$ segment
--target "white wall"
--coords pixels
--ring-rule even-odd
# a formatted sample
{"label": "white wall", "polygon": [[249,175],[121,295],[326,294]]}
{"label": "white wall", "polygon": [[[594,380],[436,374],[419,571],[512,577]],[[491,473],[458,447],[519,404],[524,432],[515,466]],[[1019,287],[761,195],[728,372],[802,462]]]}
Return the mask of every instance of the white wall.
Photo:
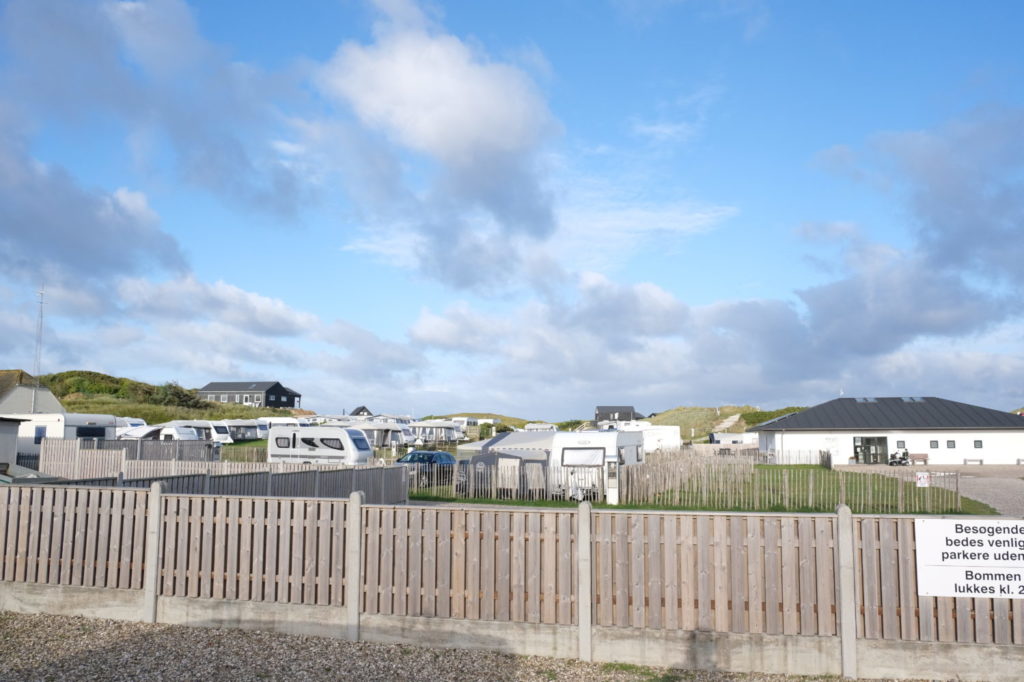
{"label": "white wall", "polygon": [[16,460],[18,437],[18,429],[19,423],[14,421],[4,421],[0,420],[0,463],[6,463],[15,464]]}
{"label": "white wall", "polygon": [[[763,452],[772,451],[776,452],[829,450],[833,456],[833,463],[838,465],[845,464],[854,456],[854,437],[887,437],[888,452],[894,452],[898,448],[897,441],[904,441],[904,446],[910,454],[928,454],[930,465],[950,464],[962,465],[965,459],[982,459],[985,464],[1016,464],[1018,458],[1024,459],[1024,431],[1016,430],[996,431],[992,430],[962,431],[943,430],[923,431],[796,432],[759,432],[759,449]],[[947,448],[947,441],[954,441],[955,448]],[[975,448],[975,441],[981,441],[981,448]],[[932,447],[932,441],[937,441],[938,447]]]}

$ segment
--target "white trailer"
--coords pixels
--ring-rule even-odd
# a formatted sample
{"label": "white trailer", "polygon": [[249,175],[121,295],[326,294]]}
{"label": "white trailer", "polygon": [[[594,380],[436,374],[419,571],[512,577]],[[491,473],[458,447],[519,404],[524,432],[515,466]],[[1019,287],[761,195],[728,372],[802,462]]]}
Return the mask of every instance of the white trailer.
{"label": "white trailer", "polygon": [[73,439],[87,438],[103,440],[114,440],[116,436],[117,418],[112,415],[72,413],[31,413],[4,415],[9,418],[22,420],[18,430],[18,453],[27,454],[39,454],[42,438]]}
{"label": "white trailer", "polygon": [[547,494],[554,497],[565,496],[579,499],[599,497],[603,488],[608,504],[618,504],[619,468],[643,462],[643,433],[606,430],[600,431],[562,432],[536,431],[501,434],[483,444],[480,449],[481,454],[472,458],[472,466],[478,463],[495,465],[497,469],[498,488],[537,488],[538,478],[547,480]]}
{"label": "white trailer", "polygon": [[272,426],[269,430],[267,462],[351,465],[365,464],[373,455],[373,450],[364,433],[358,428],[336,426]]}
{"label": "white trailer", "polygon": [[176,426],[190,428],[194,429],[201,439],[223,444],[230,444],[234,442],[230,434],[228,426],[222,421],[198,420],[174,420],[165,423],[163,426]]}
{"label": "white trailer", "polygon": [[202,440],[196,430],[190,427],[161,425],[145,425],[128,429],[117,436],[119,440],[150,440],[173,441],[195,441]]}

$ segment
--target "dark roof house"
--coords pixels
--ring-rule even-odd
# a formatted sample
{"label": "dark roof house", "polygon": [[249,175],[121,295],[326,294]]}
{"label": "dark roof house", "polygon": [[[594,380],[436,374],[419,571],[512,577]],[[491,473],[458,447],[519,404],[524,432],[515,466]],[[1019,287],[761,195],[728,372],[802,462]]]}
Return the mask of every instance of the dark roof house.
{"label": "dark roof house", "polygon": [[367,417],[373,416],[373,413],[365,406],[359,406],[350,412],[350,416]]}
{"label": "dark roof house", "polygon": [[596,406],[594,422],[607,421],[630,421],[643,418],[643,416],[636,412],[632,406]]}
{"label": "dark roof house", "polygon": [[235,403],[254,406],[289,408],[300,408],[301,394],[288,388],[277,382],[242,382],[211,382],[198,390],[200,397],[216,402],[227,403]]}
{"label": "dark roof house", "polygon": [[952,429],[1024,429],[1024,418],[1011,413],[935,397],[838,398],[798,412],[788,414],[749,428],[748,431],[791,431],[879,430]]}

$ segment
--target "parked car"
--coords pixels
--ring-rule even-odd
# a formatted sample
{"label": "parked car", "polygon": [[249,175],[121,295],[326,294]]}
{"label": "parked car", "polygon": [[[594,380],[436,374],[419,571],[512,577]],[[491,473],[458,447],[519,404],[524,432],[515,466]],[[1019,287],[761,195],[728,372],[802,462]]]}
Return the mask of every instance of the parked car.
{"label": "parked car", "polygon": [[415,480],[418,487],[427,487],[433,485],[447,485],[451,484],[456,466],[456,459],[451,453],[439,451],[413,450],[397,460],[395,464],[402,464],[410,467],[410,480]]}

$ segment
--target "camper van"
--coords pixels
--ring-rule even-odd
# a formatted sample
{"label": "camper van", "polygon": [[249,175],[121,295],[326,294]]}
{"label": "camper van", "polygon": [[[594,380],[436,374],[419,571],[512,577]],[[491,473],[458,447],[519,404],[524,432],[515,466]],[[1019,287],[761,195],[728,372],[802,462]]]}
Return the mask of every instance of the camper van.
{"label": "camper van", "polygon": [[35,413],[4,415],[9,418],[25,420],[19,425],[17,452],[23,454],[39,454],[42,438],[73,439],[86,438],[104,440],[115,440],[117,424],[116,417],[110,415],[70,413]]}
{"label": "camper van", "polygon": [[360,429],[338,426],[271,426],[269,430],[267,462],[350,465],[365,464],[373,455],[372,448],[365,435]]}

